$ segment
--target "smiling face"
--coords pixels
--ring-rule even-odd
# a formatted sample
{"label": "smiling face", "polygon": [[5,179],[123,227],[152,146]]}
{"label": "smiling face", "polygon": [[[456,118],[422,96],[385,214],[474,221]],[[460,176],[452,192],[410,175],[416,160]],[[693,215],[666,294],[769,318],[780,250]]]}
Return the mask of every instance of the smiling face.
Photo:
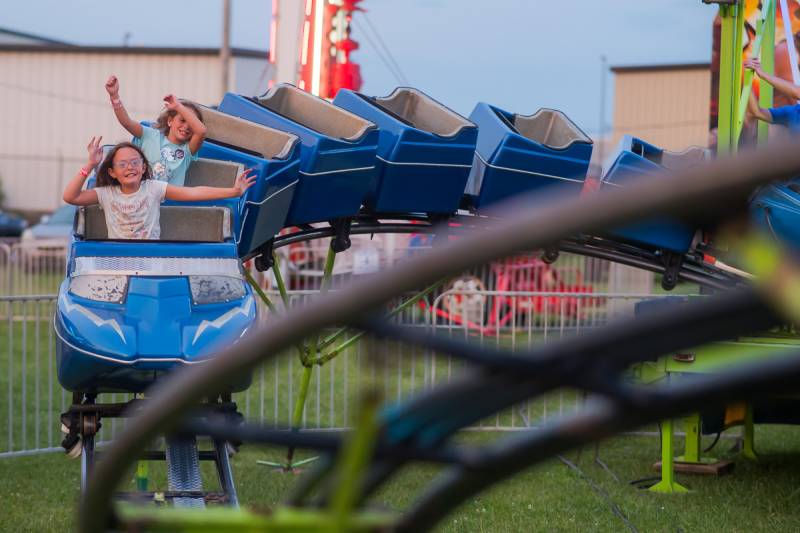
{"label": "smiling face", "polygon": [[174,116],[168,119],[167,124],[169,131],[168,137],[176,144],[183,144],[188,142],[191,138],[193,133],[191,127],[181,114],[175,114]]}
{"label": "smiling face", "polygon": [[145,169],[145,162],[139,152],[133,148],[127,147],[121,147],[114,155],[113,161],[108,171],[109,175],[118,181],[123,191],[135,191],[139,188]]}

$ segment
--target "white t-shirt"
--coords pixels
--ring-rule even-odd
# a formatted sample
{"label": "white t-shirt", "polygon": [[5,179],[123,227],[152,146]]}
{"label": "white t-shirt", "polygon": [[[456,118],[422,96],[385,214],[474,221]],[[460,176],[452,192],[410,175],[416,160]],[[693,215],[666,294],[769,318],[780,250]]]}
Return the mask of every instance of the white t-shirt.
{"label": "white t-shirt", "polygon": [[99,203],[104,212],[109,239],[160,239],[160,204],[164,200],[167,186],[167,182],[148,179],[141,182],[139,190],[135,193],[127,194],[122,193],[119,186],[96,187],[96,191]]}

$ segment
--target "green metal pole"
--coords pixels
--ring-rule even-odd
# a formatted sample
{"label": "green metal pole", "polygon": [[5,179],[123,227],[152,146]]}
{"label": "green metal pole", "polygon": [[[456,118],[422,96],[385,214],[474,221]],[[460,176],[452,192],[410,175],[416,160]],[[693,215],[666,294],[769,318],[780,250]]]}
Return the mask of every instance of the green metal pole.
{"label": "green metal pole", "polygon": [[741,93],[742,39],[744,28],[744,0],[738,0],[737,5],[725,6],[720,6],[721,28],[720,59],[720,75],[718,105],[718,130],[717,134],[718,142],[717,155],[726,155],[737,152],[735,138],[738,98]]}
{"label": "green metal pole", "polygon": [[[411,297],[400,304],[387,314],[384,318],[390,318],[410,307],[440,286],[445,281],[443,280],[433,284],[425,289],[415,294]],[[339,345],[323,356],[320,356],[314,363],[321,365],[329,361],[337,356],[343,351],[359,341],[364,334],[362,331],[355,335],[343,343]],[[347,328],[342,328],[324,340],[319,349],[329,346],[338,337],[348,330]]]}
{"label": "green metal pole", "polygon": [[720,60],[718,110],[717,153],[723,155],[731,153],[732,123],[733,78],[734,64],[735,33],[737,6],[720,6],[719,11],[721,22]]}
{"label": "green metal pole", "polygon": [[739,114],[739,97],[742,91],[742,78],[743,62],[742,57],[745,15],[745,0],[739,0],[735,22],[734,44],[733,57],[733,90],[731,103],[732,107],[732,127],[731,149],[733,153],[738,152],[738,137],[735,137],[736,131],[736,121]]}
{"label": "green metal pole", "polygon": [[[738,143],[742,130],[752,88],[752,83],[754,75],[754,71],[747,69],[744,74],[744,80],[742,89],[738,102],[736,124],[734,142]],[[773,12],[773,17],[772,26],[774,30],[774,4],[773,0],[764,0],[762,7],[761,17],[757,23],[756,36],[751,49],[751,57],[756,58],[761,56],[761,48],[764,41],[766,25],[770,12]],[[768,43],[767,48],[773,47],[774,43],[774,31],[773,32],[773,43]]]}
{"label": "green metal pole", "polygon": [[245,269],[245,276],[248,282],[268,308],[271,312],[277,312],[276,308],[269,298],[264,292],[260,286],[255,280],[249,270]]}
{"label": "green metal pole", "polygon": [[686,423],[685,449],[684,456],[680,460],[684,462],[699,463],[701,458],[701,418],[699,414],[694,414],[687,418]]}
{"label": "green metal pole", "polygon": [[[761,61],[763,69],[768,73],[774,74],[775,60],[775,49],[774,45],[775,41],[776,23],[776,6],[777,2],[773,1],[768,6],[768,11],[764,20],[762,32],[764,41],[761,52]],[[759,103],[760,107],[769,108],[773,106],[773,88],[770,84],[762,82],[760,86]],[[768,138],[769,124],[763,121],[758,121],[758,134],[757,139],[759,147],[767,143]]]}
{"label": "green metal pole", "polygon": [[[309,347],[308,362],[304,364],[303,373],[298,394],[295,405],[291,425],[292,431],[298,431],[301,426],[309,386],[313,372],[314,367],[312,362],[316,360],[317,354],[317,347],[319,340],[318,333],[312,337],[312,339]],[[328,292],[335,262],[336,254],[332,247],[329,247],[320,288],[320,294],[324,294]],[[291,468],[294,451],[294,447],[289,447],[287,454],[287,468]]]}
{"label": "green metal pole", "polygon": [[661,442],[662,450],[661,473],[661,481],[649,488],[649,491],[660,493],[685,493],[689,490],[674,481],[674,450],[673,421],[670,419],[662,422],[661,427]]}
{"label": "green metal pole", "polygon": [[753,408],[751,404],[748,404],[746,408],[744,426],[744,434],[742,455],[749,460],[758,461],[758,455],[755,449],[755,432],[753,414]]}
{"label": "green metal pole", "polygon": [[[271,312],[277,313],[278,310],[255,280],[249,271],[245,269],[245,275],[248,282],[253,288]],[[295,346],[301,361],[304,365],[307,364],[307,359],[305,350],[302,344],[299,344]],[[273,266],[273,270],[276,274],[276,281],[278,281],[279,291],[283,282],[282,277],[278,273],[279,269]],[[284,305],[287,306],[288,296],[285,296],[285,286],[281,294],[281,295],[284,300]]]}
{"label": "green metal pole", "polygon": [[336,474],[337,488],[330,505],[330,509],[334,519],[335,531],[346,532],[348,523],[363,486],[363,477],[378,434],[379,427],[378,416],[380,405],[380,395],[375,388],[365,393],[362,399],[355,431],[351,435],[342,451]]}
{"label": "green metal pole", "polygon": [[277,254],[273,251],[272,258],[273,256],[273,266],[272,270],[276,280],[276,284],[278,288],[280,295],[285,307],[288,308],[289,304],[289,300],[287,291],[285,283],[282,276],[279,266]]}

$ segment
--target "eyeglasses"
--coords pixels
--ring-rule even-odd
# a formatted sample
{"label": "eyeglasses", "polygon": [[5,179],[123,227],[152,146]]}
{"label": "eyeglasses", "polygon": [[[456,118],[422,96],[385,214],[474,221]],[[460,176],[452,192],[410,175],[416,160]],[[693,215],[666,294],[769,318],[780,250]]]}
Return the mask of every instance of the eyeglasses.
{"label": "eyeglasses", "polygon": [[138,159],[133,159],[129,161],[120,161],[113,164],[114,168],[118,168],[119,169],[124,170],[128,168],[137,169],[141,169],[143,166],[143,159],[137,158]]}

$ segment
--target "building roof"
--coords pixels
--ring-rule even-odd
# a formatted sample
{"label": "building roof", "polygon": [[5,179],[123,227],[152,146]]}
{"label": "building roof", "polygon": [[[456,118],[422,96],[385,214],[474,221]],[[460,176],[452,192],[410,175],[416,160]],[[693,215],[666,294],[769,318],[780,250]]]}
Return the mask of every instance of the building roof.
{"label": "building roof", "polygon": [[35,41],[41,43],[39,46],[44,45],[53,45],[70,46],[70,43],[33,34],[10,29],[8,28],[0,27],[0,40],[4,35],[25,40]]}
{"label": "building roof", "polygon": [[690,63],[668,64],[644,65],[634,65],[612,66],[609,69],[614,73],[629,73],[652,72],[666,71],[687,70],[710,70],[710,62],[704,62],[702,63]]}
{"label": "building roof", "polygon": [[[178,55],[201,56],[216,56],[220,54],[220,48],[197,48],[163,47],[119,46],[81,46],[65,44],[56,44],[47,46],[23,44],[0,44],[0,53],[23,52],[46,53],[68,53],[72,54],[81,53],[141,55]],[[238,48],[231,48],[231,56],[237,57],[268,58],[268,51]]]}

